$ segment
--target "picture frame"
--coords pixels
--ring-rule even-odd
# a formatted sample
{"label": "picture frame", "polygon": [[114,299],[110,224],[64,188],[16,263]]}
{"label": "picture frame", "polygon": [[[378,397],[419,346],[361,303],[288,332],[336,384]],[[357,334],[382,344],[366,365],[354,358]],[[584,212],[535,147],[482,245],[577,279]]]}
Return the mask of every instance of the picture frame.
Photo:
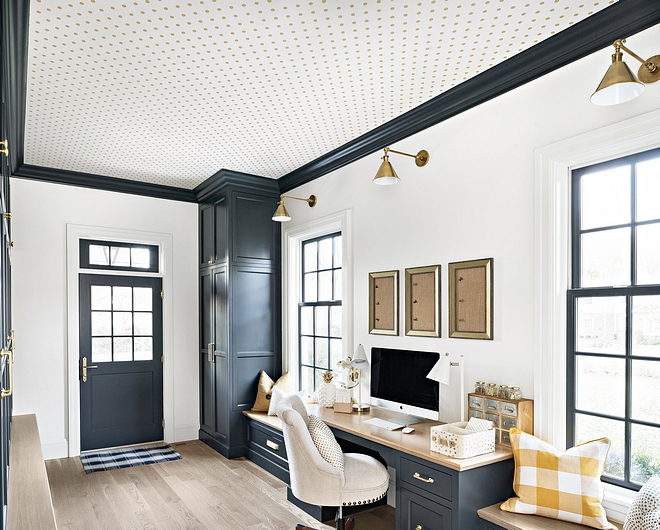
{"label": "picture frame", "polygon": [[488,258],[461,262],[449,263],[449,338],[459,338],[493,340],[493,258]]}
{"label": "picture frame", "polygon": [[440,285],[441,265],[434,265],[425,267],[409,268],[405,269],[405,306],[406,336],[440,337],[441,308],[440,301],[441,290]]}
{"label": "picture frame", "polygon": [[369,274],[369,333],[383,335],[399,335],[399,329],[398,317],[399,311],[399,271],[392,271],[374,272]]}

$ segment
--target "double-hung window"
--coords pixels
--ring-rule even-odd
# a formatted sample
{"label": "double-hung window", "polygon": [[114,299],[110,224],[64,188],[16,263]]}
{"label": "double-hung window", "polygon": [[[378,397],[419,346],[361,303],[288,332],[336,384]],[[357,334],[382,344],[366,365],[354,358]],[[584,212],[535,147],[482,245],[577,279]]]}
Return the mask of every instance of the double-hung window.
{"label": "double-hung window", "polygon": [[342,233],[334,233],[320,237],[302,241],[302,300],[298,306],[299,330],[299,362],[300,388],[307,388],[310,393],[317,388],[322,379],[323,372],[331,370],[342,357]]}
{"label": "double-hung window", "polygon": [[572,177],[571,286],[567,293],[567,446],[606,436],[612,441],[603,477],[604,481],[637,490],[654,474],[660,474],[660,294],[660,148],[650,151],[573,171]]}

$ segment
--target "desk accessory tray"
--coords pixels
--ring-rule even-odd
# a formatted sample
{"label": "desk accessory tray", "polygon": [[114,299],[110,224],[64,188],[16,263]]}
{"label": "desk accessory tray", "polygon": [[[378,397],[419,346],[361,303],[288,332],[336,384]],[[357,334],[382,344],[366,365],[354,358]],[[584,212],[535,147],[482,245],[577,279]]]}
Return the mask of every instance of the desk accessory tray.
{"label": "desk accessory tray", "polygon": [[450,457],[459,458],[467,458],[495,451],[495,429],[491,428],[483,431],[470,431],[466,429],[467,422],[458,422],[435,426],[430,428],[431,438],[431,451],[437,452]]}

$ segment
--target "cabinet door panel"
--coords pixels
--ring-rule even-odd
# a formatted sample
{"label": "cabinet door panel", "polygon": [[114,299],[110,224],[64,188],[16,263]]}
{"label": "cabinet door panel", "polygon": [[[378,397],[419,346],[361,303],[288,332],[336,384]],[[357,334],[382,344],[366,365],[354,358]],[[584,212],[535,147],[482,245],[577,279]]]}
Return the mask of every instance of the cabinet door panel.
{"label": "cabinet door panel", "polygon": [[225,266],[213,270],[212,274],[213,280],[213,304],[214,309],[212,341],[214,344],[214,354],[223,357],[227,357],[228,331],[228,317],[227,310],[228,303],[227,296],[227,274]]}
{"label": "cabinet door panel", "polygon": [[401,488],[400,493],[400,504],[397,505],[397,510],[402,510],[403,529],[410,530],[451,530],[451,509],[412,492],[405,488]]}
{"label": "cabinet door panel", "polygon": [[214,204],[214,217],[215,239],[215,258],[216,262],[226,262],[228,251],[227,215],[227,200],[223,197]]}
{"label": "cabinet door panel", "polygon": [[200,217],[199,221],[200,241],[200,266],[207,266],[212,264],[215,259],[215,248],[214,241],[215,237],[214,232],[214,213],[213,206],[209,204],[200,206]]}
{"label": "cabinet door panel", "polygon": [[215,387],[216,389],[214,397],[215,401],[215,437],[219,442],[224,442],[228,439],[229,433],[229,408],[227,404],[228,388],[228,358],[217,356],[216,361],[214,365],[215,369]]}
{"label": "cabinet door panel", "polygon": [[241,270],[237,270],[233,278],[233,328],[237,331],[234,335],[233,344],[238,356],[248,353],[274,353],[275,346],[274,341],[273,315],[276,310],[275,303],[274,285],[276,280],[274,272]]}
{"label": "cabinet door panel", "polygon": [[201,428],[212,436],[216,431],[214,423],[215,419],[215,365],[208,360],[208,356],[206,352],[202,352],[200,357],[201,375],[200,379],[201,391],[201,408],[200,412],[201,418]]}
{"label": "cabinet door panel", "polygon": [[236,220],[235,229],[234,260],[267,260],[272,262],[276,259],[275,244],[279,229],[279,223],[272,222],[272,216],[276,206],[272,199],[258,199],[251,197],[236,197]]}

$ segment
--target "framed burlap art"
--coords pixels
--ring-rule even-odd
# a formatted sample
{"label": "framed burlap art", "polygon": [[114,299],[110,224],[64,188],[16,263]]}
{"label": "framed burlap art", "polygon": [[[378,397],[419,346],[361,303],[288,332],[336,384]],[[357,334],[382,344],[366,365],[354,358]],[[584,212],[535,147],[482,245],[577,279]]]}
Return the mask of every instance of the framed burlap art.
{"label": "framed burlap art", "polygon": [[493,340],[493,258],[449,263],[449,338],[455,338],[484,339]]}
{"label": "framed burlap art", "polygon": [[383,272],[375,272],[369,274],[369,333],[373,334],[390,335],[398,335],[399,294],[399,276],[398,271],[387,271]]}
{"label": "framed burlap art", "polygon": [[405,269],[405,302],[406,336],[416,336],[440,337],[440,265]]}

